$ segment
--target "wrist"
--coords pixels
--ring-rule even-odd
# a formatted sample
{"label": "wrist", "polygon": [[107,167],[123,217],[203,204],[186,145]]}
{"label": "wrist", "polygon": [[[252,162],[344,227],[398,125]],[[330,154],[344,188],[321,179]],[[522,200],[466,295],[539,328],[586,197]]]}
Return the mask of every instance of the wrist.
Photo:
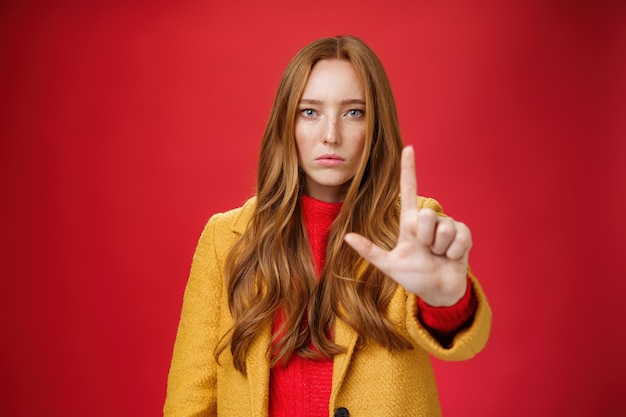
{"label": "wrist", "polygon": [[447,307],[438,307],[427,304],[424,300],[418,298],[418,319],[430,329],[446,333],[457,331],[467,323],[473,315],[477,307],[477,302],[469,276],[465,281],[467,281],[466,291],[462,298],[455,304]]}
{"label": "wrist", "polygon": [[469,284],[469,280],[465,278],[445,288],[439,286],[429,293],[418,296],[425,303],[432,307],[450,307],[456,304],[466,295]]}

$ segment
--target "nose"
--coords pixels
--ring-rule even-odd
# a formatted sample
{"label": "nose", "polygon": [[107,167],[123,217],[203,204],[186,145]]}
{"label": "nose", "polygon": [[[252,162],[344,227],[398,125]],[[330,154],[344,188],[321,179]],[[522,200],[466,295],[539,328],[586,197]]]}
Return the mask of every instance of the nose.
{"label": "nose", "polygon": [[323,135],[323,139],[324,143],[329,144],[341,144],[341,134],[339,125],[339,121],[335,118],[328,118],[325,123],[324,128]]}

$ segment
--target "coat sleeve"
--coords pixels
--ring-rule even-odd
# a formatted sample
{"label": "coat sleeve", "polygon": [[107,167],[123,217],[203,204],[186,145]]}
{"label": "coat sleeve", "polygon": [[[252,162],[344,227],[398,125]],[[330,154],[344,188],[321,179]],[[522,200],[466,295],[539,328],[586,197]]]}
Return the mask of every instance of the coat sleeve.
{"label": "coat sleeve", "polygon": [[[468,273],[477,303],[477,307],[472,322],[456,334],[449,346],[445,347],[440,344],[417,318],[418,314],[418,298],[414,295],[407,292],[407,330],[412,339],[422,348],[439,359],[454,361],[469,359],[482,350],[486,344],[490,331],[492,313],[486,297],[478,281],[468,268]],[[420,197],[418,203],[419,208],[429,207],[444,216],[443,210],[437,201],[431,198],[424,198]]]}
{"label": "coat sleeve", "polygon": [[185,290],[182,310],[167,383],[167,391],[163,415],[167,417],[217,416],[216,397],[216,381],[217,365],[214,359],[214,349],[218,341],[218,322],[222,292],[222,266],[218,260],[215,243],[216,235],[216,225],[221,215],[214,215],[207,224],[199,240],[193,259],[188,282]]}

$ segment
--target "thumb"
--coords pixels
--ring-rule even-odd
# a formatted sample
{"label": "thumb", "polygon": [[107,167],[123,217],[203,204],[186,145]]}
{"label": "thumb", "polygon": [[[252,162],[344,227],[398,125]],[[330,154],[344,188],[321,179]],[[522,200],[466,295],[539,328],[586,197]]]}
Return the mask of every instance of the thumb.
{"label": "thumb", "polygon": [[344,241],[350,245],[358,254],[378,268],[385,272],[385,262],[389,253],[377,246],[368,239],[356,233],[349,233],[344,236]]}

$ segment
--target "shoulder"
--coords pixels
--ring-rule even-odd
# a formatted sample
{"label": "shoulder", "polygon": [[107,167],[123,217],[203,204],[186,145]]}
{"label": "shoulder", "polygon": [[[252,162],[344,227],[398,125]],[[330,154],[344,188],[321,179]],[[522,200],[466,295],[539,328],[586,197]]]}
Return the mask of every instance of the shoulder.
{"label": "shoulder", "polygon": [[211,227],[224,232],[229,231],[239,234],[244,232],[253,214],[256,203],[256,197],[250,197],[242,206],[223,212],[213,214],[209,220],[207,227]]}
{"label": "shoulder", "polygon": [[200,236],[196,250],[195,257],[202,258],[216,255],[219,257],[223,257],[234,243],[245,230],[253,213],[256,200],[253,196],[240,207],[223,212],[213,214],[206,224]]}

